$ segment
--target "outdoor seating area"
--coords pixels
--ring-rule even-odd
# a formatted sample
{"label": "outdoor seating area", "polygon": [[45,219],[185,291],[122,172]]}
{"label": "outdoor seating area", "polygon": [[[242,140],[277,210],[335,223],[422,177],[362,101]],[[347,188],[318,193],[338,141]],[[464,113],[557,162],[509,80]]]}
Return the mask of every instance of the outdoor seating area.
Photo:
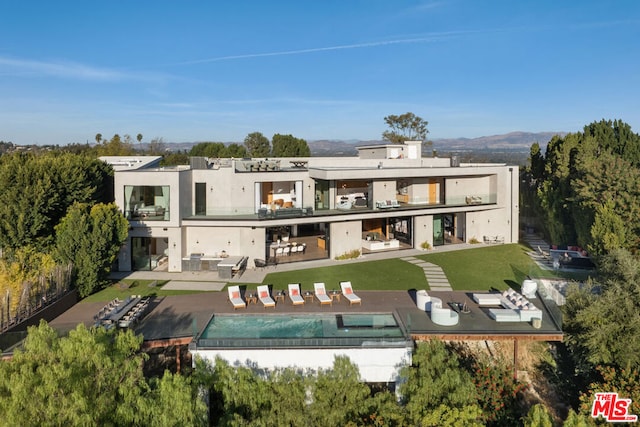
{"label": "outdoor seating area", "polygon": [[400,205],[397,199],[389,199],[391,200],[387,200],[377,201],[375,202],[377,210],[378,209],[383,209],[396,208],[400,207]]}
{"label": "outdoor seating area", "polygon": [[542,320],[542,311],[531,302],[523,295],[510,288],[502,293],[491,293],[487,294],[475,293],[472,296],[474,301],[481,307],[502,307],[500,308],[490,308],[488,312],[490,317],[498,322],[529,322],[535,319]]}
{"label": "outdoor seating area", "polygon": [[279,242],[275,242],[270,245],[271,255],[276,258],[299,254],[304,254],[306,250],[306,243],[288,242],[281,241]]}
{"label": "outdoor seating area", "polygon": [[304,299],[301,295],[300,284],[289,284],[288,287],[288,294],[292,304],[295,306],[301,306],[305,304],[305,300]]}
{"label": "outdoor seating area", "polygon": [[240,291],[239,285],[228,286],[228,299],[234,307],[234,310],[240,308],[246,308],[246,302],[242,298]]}
{"label": "outdoor seating area", "polygon": [[264,308],[274,308],[280,303],[285,303],[287,296],[292,306],[300,306],[317,301],[320,306],[328,305],[332,307],[334,302],[341,302],[344,297],[344,302],[349,302],[349,306],[362,304],[362,299],[354,292],[350,281],[340,282],[340,290],[336,289],[327,289],[325,283],[316,281],[313,285],[313,291],[308,290],[302,291],[300,283],[289,283],[286,289],[279,290],[273,289],[273,285],[259,285],[255,291],[247,290],[242,289],[239,285],[228,286],[227,289],[228,294],[227,299],[231,304],[235,310],[248,308],[248,305],[261,303]]}
{"label": "outdoor seating area", "polygon": [[314,293],[320,304],[321,305],[332,305],[332,299],[327,293],[325,286],[325,284],[321,282],[317,282],[315,283],[314,284]]}
{"label": "outdoor seating area", "polygon": [[361,298],[356,295],[353,291],[350,281],[342,281],[344,282],[340,282],[340,284],[343,296],[349,301],[350,305],[357,304],[361,304]]}
{"label": "outdoor seating area", "polygon": [[421,310],[430,313],[430,318],[434,324],[442,326],[450,326],[457,325],[459,321],[459,315],[457,310],[453,310],[449,308],[443,307],[442,300],[437,297],[433,297],[428,294],[426,290],[420,290],[416,292],[416,305]]}
{"label": "outdoor seating area", "polygon": [[147,297],[143,298],[139,295],[132,295],[124,300],[116,298],[105,305],[94,317],[95,326],[110,329],[115,327],[128,328],[138,323],[145,316],[151,298]]}
{"label": "outdoor seating area", "polygon": [[257,289],[258,298],[263,305],[264,308],[275,308],[276,304],[274,300],[271,296],[268,285],[259,285]]}

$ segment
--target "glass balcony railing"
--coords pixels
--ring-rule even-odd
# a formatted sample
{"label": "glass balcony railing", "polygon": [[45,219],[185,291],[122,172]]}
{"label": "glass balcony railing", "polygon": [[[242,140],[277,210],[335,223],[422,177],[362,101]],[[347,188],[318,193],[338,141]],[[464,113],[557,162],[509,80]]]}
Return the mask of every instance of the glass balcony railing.
{"label": "glass balcony railing", "polygon": [[445,203],[407,203],[396,200],[389,204],[385,202],[384,206],[379,203],[372,203],[368,206],[352,206],[348,208],[337,206],[333,209],[320,209],[316,210],[311,206],[272,209],[263,207],[257,210],[252,206],[238,206],[230,208],[209,208],[205,214],[196,214],[187,217],[193,219],[233,218],[269,220],[273,219],[315,216],[322,216],[345,215],[370,212],[387,212],[408,210],[442,208],[449,206],[453,207],[481,205],[489,205],[497,203],[497,194],[492,194],[477,194],[466,196],[458,196],[448,197]]}

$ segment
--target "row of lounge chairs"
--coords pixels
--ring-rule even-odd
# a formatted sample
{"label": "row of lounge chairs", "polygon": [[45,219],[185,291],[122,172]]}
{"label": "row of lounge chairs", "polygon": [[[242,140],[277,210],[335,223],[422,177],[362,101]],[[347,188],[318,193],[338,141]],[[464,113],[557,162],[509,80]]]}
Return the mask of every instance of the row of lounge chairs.
{"label": "row of lounge chairs", "polygon": [[[287,294],[293,306],[303,306],[306,302],[306,297],[313,297],[318,300],[320,305],[332,305],[334,295],[341,295],[348,301],[350,305],[357,304],[361,304],[361,298],[354,293],[350,281],[340,282],[341,290],[341,294],[336,291],[327,292],[325,284],[321,282],[314,283],[314,292],[306,291],[303,295],[299,283],[289,284]],[[269,290],[269,285],[261,285],[257,287],[257,292],[255,296],[251,294],[246,294],[244,299],[238,285],[228,286],[228,299],[235,309],[246,308],[248,301],[257,302],[257,299],[263,304],[264,308],[275,308],[276,304]]]}

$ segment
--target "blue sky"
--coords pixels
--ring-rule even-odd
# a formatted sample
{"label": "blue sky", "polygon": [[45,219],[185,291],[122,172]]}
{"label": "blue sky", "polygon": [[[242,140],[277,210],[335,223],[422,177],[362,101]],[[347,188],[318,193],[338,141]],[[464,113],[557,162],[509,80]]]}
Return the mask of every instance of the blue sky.
{"label": "blue sky", "polygon": [[347,0],[309,1],[26,1],[4,1],[0,6],[0,140],[23,144],[60,144],[93,142],[96,134],[144,134],[144,142],[160,136],[167,142],[215,141],[240,142],[251,132],[291,134],[304,139],[378,139],[385,129],[384,116],[411,111],[429,122],[429,138],[477,137],[516,131],[578,131],[593,120],[620,118],[640,133],[640,1],[614,1]]}

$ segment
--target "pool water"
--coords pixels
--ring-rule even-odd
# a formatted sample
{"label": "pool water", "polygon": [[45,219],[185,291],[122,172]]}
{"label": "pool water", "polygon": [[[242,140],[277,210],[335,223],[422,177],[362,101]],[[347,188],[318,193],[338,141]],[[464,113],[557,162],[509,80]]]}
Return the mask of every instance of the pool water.
{"label": "pool water", "polygon": [[306,338],[403,338],[403,333],[392,313],[376,313],[372,314],[292,315],[215,315],[200,336],[201,339],[273,339]]}

